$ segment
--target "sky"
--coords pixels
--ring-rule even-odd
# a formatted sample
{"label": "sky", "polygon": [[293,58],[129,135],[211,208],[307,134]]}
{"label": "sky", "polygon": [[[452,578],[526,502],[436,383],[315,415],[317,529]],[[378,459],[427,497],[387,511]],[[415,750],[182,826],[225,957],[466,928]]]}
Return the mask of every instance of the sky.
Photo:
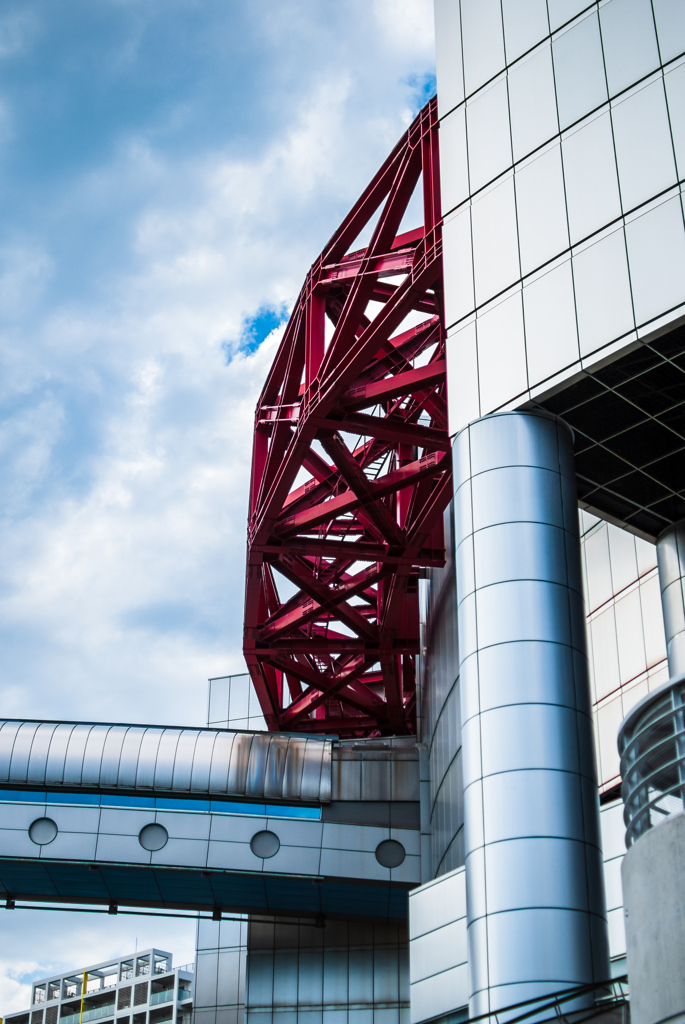
{"label": "sky", "polygon": [[[247,491],[254,404],[307,269],[414,115],[435,90],[432,0],[3,0],[0,10],[0,686],[2,716],[203,725],[208,677],[244,671],[241,649]],[[194,927],[187,921],[0,910],[0,1016],[28,1005],[30,979],[155,944],[171,950],[180,964],[193,959]]]}

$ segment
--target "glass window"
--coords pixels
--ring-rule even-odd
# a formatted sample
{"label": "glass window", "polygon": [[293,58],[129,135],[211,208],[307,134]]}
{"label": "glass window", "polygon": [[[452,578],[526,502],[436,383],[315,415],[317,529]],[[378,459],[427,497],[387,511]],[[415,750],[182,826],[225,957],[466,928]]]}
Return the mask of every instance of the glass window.
{"label": "glass window", "polygon": [[636,321],[639,325],[661,314],[685,301],[685,235],[680,198],[676,196],[625,225]]}
{"label": "glass window", "polygon": [[515,176],[521,268],[522,277],[539,267],[567,249],[569,244],[560,147],[557,143],[541,155],[536,156],[517,169]]}
{"label": "glass window", "polygon": [[528,371],[530,386],[534,386],[579,359],[571,263],[567,261],[524,287],[523,293]]}
{"label": "glass window", "polygon": [[620,187],[624,213],[662,192],[677,181],[662,76],[658,79],[639,89],[612,105],[612,114]]}
{"label": "glass window", "polygon": [[521,293],[517,292],[488,311],[477,320],[478,357],[481,406],[481,415],[487,414],[525,391],[527,387],[526,362],[521,297]]}
{"label": "glass window", "polygon": [[551,54],[551,46],[548,41],[523,60],[516,63],[508,72],[512,136],[514,160],[518,161],[558,133],[558,125]]}
{"label": "glass window", "polygon": [[435,0],[434,8],[436,49],[436,70],[439,83],[438,102],[441,117],[464,99],[464,93],[461,48],[461,34],[459,4],[451,0]]}
{"label": "glass window", "polygon": [[570,235],[572,244],[592,234],[621,215],[621,208],[610,115],[608,109],[562,138],[562,148]]}
{"label": "glass window", "polygon": [[445,315],[447,327],[456,322],[474,309],[474,293],[471,230],[471,208],[467,206],[446,218],[443,225],[443,262]]}
{"label": "glass window", "polygon": [[500,0],[461,0],[461,10],[465,88],[467,96],[493,77],[504,67],[504,52]]}
{"label": "glass window", "polygon": [[653,0],[653,6],[656,23],[661,58],[664,63],[685,52],[685,6],[681,0]]}
{"label": "glass window", "polygon": [[595,11],[563,32],[553,40],[553,53],[559,118],[561,129],[567,127],[606,101],[607,93],[598,18]]}
{"label": "glass window", "polygon": [[573,263],[577,313],[581,356],[587,355],[634,328],[630,288],[623,230],[619,229],[574,254]]}
{"label": "glass window", "polygon": [[550,33],[545,0],[502,0],[506,58],[509,64],[546,37]]}
{"label": "glass window", "polygon": [[465,425],[480,416],[475,322],[471,322],[460,330],[447,338],[446,346],[448,411],[450,436]]}
{"label": "glass window", "polygon": [[665,73],[664,78],[672,135],[677,167],[678,178],[682,180],[685,176],[685,61]]}
{"label": "glass window", "polygon": [[479,305],[491,298],[512,284],[520,277],[513,174],[484,193],[472,205],[473,238],[473,260],[474,264],[476,300]]}
{"label": "glass window", "polygon": [[609,92],[612,96],[628,87],[659,67],[659,57],[650,0],[610,0],[600,8],[600,20],[605,63]]}
{"label": "glass window", "polygon": [[589,6],[588,0],[548,0],[549,16],[551,31],[555,31]]}
{"label": "glass window", "polygon": [[512,163],[506,76],[502,76],[497,82],[477,94],[467,105],[468,146],[471,193],[475,192],[506,170]]}
{"label": "glass window", "polygon": [[443,119],[440,125],[440,161],[441,195],[443,213],[446,213],[468,198],[469,193],[466,139],[465,108],[463,104]]}

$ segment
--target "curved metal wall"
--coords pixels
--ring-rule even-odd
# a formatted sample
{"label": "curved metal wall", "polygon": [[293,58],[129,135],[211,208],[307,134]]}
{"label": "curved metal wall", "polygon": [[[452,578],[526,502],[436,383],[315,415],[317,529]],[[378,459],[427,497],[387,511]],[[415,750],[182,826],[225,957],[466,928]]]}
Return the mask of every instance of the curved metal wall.
{"label": "curved metal wall", "polygon": [[464,789],[467,904],[471,1015],[476,1015],[566,988],[604,980],[609,972],[590,700],[587,673],[576,498],[570,431],[548,414],[500,413],[474,422],[457,436],[454,447],[455,525]]}
{"label": "curved metal wall", "polygon": [[328,802],[331,798],[331,740],[203,729],[159,728],[146,726],[16,721],[0,722],[0,785],[7,785],[167,792],[296,801]]}
{"label": "curved metal wall", "polygon": [[661,534],[657,543],[657,553],[670,677],[674,677],[685,672],[685,519],[670,527]]}

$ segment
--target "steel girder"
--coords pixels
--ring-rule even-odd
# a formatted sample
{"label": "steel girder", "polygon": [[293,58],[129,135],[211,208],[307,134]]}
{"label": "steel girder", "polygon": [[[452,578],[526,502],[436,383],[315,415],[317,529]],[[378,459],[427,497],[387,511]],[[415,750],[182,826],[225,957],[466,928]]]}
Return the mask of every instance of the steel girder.
{"label": "steel girder", "polygon": [[[421,111],[310,270],[289,321],[256,410],[249,517],[244,654],[269,729],[360,736],[414,733],[416,716],[416,658],[419,653],[419,578],[428,567],[444,565],[443,513],[452,495],[446,400],[437,105],[434,97]],[[398,234],[412,193],[422,185],[424,227]],[[367,247],[348,251],[380,210]]]}

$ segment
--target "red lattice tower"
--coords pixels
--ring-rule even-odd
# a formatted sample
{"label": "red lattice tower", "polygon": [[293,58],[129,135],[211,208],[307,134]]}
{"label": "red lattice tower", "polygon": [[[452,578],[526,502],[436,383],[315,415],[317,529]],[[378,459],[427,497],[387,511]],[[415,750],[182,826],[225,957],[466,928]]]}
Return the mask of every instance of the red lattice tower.
{"label": "red lattice tower", "polygon": [[[437,105],[435,97],[424,107],[312,267],[296,303],[257,407],[250,498],[244,654],[269,730],[364,736],[414,733],[416,714],[416,657],[419,651],[418,578],[427,567],[444,565],[443,513],[451,497],[451,468],[447,421],[443,313]],[[422,178],[424,226],[398,235],[407,204]],[[380,208],[380,213],[367,248],[347,251]]]}

